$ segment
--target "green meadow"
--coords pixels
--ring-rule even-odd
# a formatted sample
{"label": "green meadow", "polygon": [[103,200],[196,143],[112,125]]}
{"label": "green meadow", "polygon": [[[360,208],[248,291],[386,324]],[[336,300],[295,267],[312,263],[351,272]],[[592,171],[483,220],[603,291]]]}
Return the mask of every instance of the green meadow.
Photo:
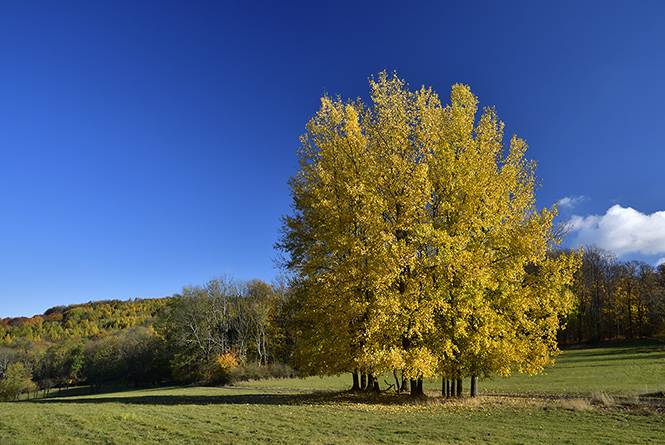
{"label": "green meadow", "polygon": [[[440,397],[439,381],[426,382],[426,399],[414,400],[407,395],[388,391],[379,394],[349,393],[350,376],[247,382],[231,387],[181,387],[126,390],[89,395],[83,387],[55,397],[0,404],[0,444],[64,443],[290,443],[338,444],[409,443],[575,443],[665,443],[665,345],[651,340],[565,350],[546,375],[528,376],[517,374],[508,379],[496,378],[480,382],[480,397],[445,400]],[[391,381],[391,376],[381,376],[382,389]]]}

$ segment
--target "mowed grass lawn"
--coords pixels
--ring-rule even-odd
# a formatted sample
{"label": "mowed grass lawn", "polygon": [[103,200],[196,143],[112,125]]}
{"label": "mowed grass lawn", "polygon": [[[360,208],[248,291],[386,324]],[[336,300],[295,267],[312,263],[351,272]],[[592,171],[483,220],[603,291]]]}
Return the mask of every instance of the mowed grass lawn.
{"label": "mowed grass lawn", "polygon": [[663,343],[637,342],[598,347],[566,350],[546,376],[531,377],[518,375],[510,379],[499,378],[481,383],[481,396],[475,399],[445,400],[438,397],[440,382],[428,382],[429,398],[414,402],[408,396],[388,393],[378,395],[343,392],[350,386],[350,376],[250,382],[233,387],[217,388],[201,387],[148,389],[92,395],[81,395],[0,404],[0,443],[265,443],[435,443],[613,443],[665,443],[665,411],[662,397],[642,398],[643,394],[657,395],[665,389],[665,351]]}

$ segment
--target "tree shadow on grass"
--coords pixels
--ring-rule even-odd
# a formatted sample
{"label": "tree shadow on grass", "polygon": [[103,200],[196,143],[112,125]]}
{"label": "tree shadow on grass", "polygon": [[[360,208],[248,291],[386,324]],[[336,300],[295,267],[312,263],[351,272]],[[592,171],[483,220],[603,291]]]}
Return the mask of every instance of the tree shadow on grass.
{"label": "tree shadow on grass", "polygon": [[633,356],[637,354],[661,353],[665,351],[665,343],[659,340],[653,339],[639,339],[637,340],[617,340],[591,344],[581,344],[565,345],[561,347],[561,350],[566,352],[570,355],[566,359],[571,359],[588,357],[596,359],[600,356],[611,356],[624,355]]}
{"label": "tree shadow on grass", "polygon": [[[100,405],[111,403],[130,405],[177,406],[247,405],[252,406],[346,406],[375,405],[401,407],[434,405],[452,403],[468,404],[472,407],[482,404],[491,407],[501,407],[505,405],[502,400],[540,400],[546,403],[571,397],[578,398],[580,396],[560,396],[541,394],[483,394],[480,399],[458,398],[447,399],[435,396],[415,398],[406,393],[383,392],[379,393],[367,392],[341,391],[313,392],[259,391],[237,388],[223,388],[225,394],[199,395],[177,394],[138,394],[132,395],[132,391],[89,397],[69,397],[42,399],[19,402],[23,403],[39,403],[47,405],[52,403],[78,405]],[[665,396],[661,392],[635,397],[613,397],[616,406],[606,406],[601,408],[665,414]]]}
{"label": "tree shadow on grass", "polygon": [[295,392],[262,390],[258,391],[236,388],[223,388],[225,394],[203,395],[173,394],[141,394],[132,395],[130,391],[99,396],[81,397],[63,397],[32,400],[31,402],[48,404],[52,403],[92,405],[96,404],[113,403],[136,405],[229,405],[312,405],[345,404],[400,405],[419,403],[419,401],[406,394],[341,391],[309,392]]}

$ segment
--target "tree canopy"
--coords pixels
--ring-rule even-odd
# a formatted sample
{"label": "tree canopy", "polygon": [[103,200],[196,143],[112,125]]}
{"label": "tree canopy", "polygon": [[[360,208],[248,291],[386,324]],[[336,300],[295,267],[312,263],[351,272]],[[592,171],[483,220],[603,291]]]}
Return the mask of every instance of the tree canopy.
{"label": "tree canopy", "polygon": [[557,352],[556,337],[560,317],[571,308],[572,296],[568,289],[580,259],[579,252],[551,254],[563,237],[559,226],[554,221],[556,208],[537,210],[535,206],[535,163],[525,159],[526,143],[514,135],[507,149],[503,142],[503,125],[493,108],[486,108],[476,122],[478,101],[467,85],[453,85],[450,105],[443,106],[431,87],[412,92],[402,79],[382,73],[370,80],[371,104],[323,96],[319,110],[306,126],[299,152],[299,171],[290,180],[293,214],[284,217],[278,246],[285,254],[283,265],[293,273],[298,305],[297,319],[299,327],[296,356],[301,372],[329,374],[356,370],[375,374],[387,370],[400,370],[405,378],[484,376],[494,373],[509,375],[514,367],[529,373],[540,372]]}

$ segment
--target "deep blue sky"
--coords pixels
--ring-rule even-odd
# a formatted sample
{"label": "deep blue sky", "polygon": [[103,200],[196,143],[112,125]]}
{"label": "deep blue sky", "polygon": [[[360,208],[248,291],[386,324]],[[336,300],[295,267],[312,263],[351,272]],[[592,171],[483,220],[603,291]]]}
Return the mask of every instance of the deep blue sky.
{"label": "deep blue sky", "polygon": [[290,211],[287,179],[296,172],[298,140],[323,94],[368,98],[368,78],[382,70],[395,71],[414,88],[431,85],[445,100],[453,83],[467,83],[485,106],[495,106],[506,127],[506,140],[515,133],[529,143],[528,157],[539,161],[538,207],[548,207],[562,199],[561,216],[573,223],[567,244],[592,243],[616,250],[622,260],[637,258],[655,265],[665,254],[665,1],[452,2],[345,2],[27,1],[0,3],[0,317],[41,314],[51,306],[95,300],[162,297],[224,273],[243,279],[271,280],[279,272],[272,267],[280,217]]}

